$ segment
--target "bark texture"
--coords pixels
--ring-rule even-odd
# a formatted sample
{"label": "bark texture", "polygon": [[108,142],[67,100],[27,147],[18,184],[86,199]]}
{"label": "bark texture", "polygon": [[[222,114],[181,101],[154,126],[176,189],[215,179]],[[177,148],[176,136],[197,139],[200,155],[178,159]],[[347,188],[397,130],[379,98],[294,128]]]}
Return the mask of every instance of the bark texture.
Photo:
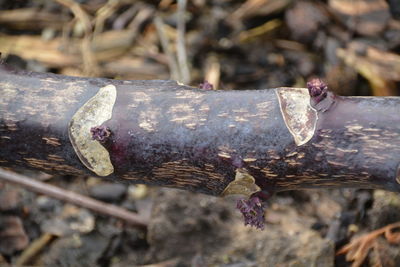
{"label": "bark texture", "polygon": [[[74,147],[71,141],[71,125],[82,123],[73,115],[98,94],[100,89],[111,85],[116,91],[116,98],[112,105],[111,118],[98,125],[110,130],[111,135],[101,142],[91,140],[104,147],[112,166],[111,173],[103,178],[121,181],[167,186],[216,195],[222,194],[228,187],[240,173],[244,173],[262,190],[285,190],[326,187],[345,187],[378,188],[399,192],[400,138],[400,97],[335,97],[334,103],[327,110],[319,111],[301,103],[310,102],[307,89],[280,88],[276,89],[224,91],[205,90],[179,85],[173,81],[124,81],[94,78],[78,78],[58,75],[14,71],[2,66],[0,72],[0,166],[10,167],[21,166],[49,172],[74,175],[97,175],[82,163],[86,160],[79,159],[80,148]],[[80,113],[95,115],[89,107]],[[92,100],[92,104],[99,106],[99,101]],[[241,187],[249,188],[248,184]]]}

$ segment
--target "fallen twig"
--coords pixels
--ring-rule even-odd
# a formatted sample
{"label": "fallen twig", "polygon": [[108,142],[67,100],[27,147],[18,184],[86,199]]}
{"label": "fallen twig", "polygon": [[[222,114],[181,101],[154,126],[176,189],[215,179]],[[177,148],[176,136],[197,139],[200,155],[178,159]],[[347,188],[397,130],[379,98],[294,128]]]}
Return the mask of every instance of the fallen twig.
{"label": "fallen twig", "polygon": [[84,27],[85,36],[84,37],[82,43],[81,51],[83,59],[84,67],[84,73],[89,76],[97,76],[98,72],[99,72],[96,60],[93,54],[91,47],[92,31],[92,27],[89,16],[83,9],[80,4],[70,0],[55,0],[59,3],[69,8],[74,15],[80,22]]}
{"label": "fallen twig", "polygon": [[145,228],[147,225],[147,221],[140,217],[139,215],[114,205],[105,203],[79,194],[77,193],[62,189],[58,187],[32,179],[20,174],[5,170],[0,167],[0,179],[13,184],[21,186],[31,191],[42,194],[86,208],[95,212],[120,219],[132,225]]}
{"label": "fallen twig", "polygon": [[168,65],[171,79],[176,80],[180,80],[180,74],[176,60],[169,46],[168,38],[167,37],[164,28],[164,24],[161,18],[157,16],[157,17],[154,18],[154,24],[156,28],[159,37],[160,43],[164,52],[168,59]]}
{"label": "fallen twig", "polygon": [[178,16],[177,25],[177,38],[176,42],[177,48],[177,56],[180,73],[181,82],[185,84],[190,84],[191,79],[190,77],[190,73],[188,65],[187,55],[185,43],[185,33],[186,29],[185,25],[186,23],[185,18],[185,14],[187,2],[186,0],[178,0],[178,9],[177,18]]}
{"label": "fallen twig", "polygon": [[371,232],[353,239],[350,243],[341,248],[336,254],[337,255],[346,254],[346,261],[353,261],[352,267],[356,267],[361,266],[368,254],[370,250],[375,248],[374,242],[379,236],[383,234],[389,243],[396,244],[400,243],[400,233],[394,233],[393,230],[400,227],[400,222],[390,224],[384,227]]}
{"label": "fallen twig", "polygon": [[43,235],[29,245],[29,247],[24,250],[17,260],[15,264],[17,266],[25,266],[30,263],[30,262],[36,255],[42,251],[44,247],[50,243],[56,236],[50,233],[44,233]]}

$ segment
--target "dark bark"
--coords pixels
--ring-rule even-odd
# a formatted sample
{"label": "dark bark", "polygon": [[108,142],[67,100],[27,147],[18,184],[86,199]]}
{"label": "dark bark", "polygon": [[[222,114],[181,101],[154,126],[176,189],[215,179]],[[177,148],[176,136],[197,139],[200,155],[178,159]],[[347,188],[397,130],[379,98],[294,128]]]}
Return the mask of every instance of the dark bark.
{"label": "dark bark", "polygon": [[[109,85],[115,86],[117,95],[110,119],[99,125],[111,133],[100,143],[108,152],[112,166],[111,174],[104,177],[115,180],[173,187],[216,195],[220,195],[235,178],[239,172],[254,178],[256,186],[264,190],[285,190],[326,187],[345,187],[378,188],[394,191],[400,191],[398,170],[400,162],[400,97],[334,97],[334,103],[319,111],[303,104],[297,110],[296,101],[304,101],[306,89],[282,88],[278,89],[230,91],[203,90],[180,85],[172,81],[123,81],[94,78],[75,78],[58,75],[10,71],[3,66],[0,71],[0,166],[12,167],[21,166],[53,173],[76,175],[97,175],[85,166],[99,164],[90,162],[75,142],[74,133],[79,132],[79,120],[73,117],[100,89]],[[89,114],[93,110],[87,107],[81,114]]]}

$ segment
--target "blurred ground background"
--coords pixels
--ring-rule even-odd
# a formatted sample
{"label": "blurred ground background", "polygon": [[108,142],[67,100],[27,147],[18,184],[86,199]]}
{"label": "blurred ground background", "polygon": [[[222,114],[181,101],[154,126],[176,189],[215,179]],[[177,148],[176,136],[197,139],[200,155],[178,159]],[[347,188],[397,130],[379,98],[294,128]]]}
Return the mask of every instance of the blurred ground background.
{"label": "blurred ground background", "polygon": [[[4,60],[15,67],[32,71],[49,72],[78,76],[93,76],[120,79],[173,79],[196,87],[206,80],[219,90],[263,89],[283,86],[304,87],[307,79],[318,76],[324,79],[332,90],[341,95],[369,95],[384,96],[400,94],[400,0],[339,0],[319,1],[263,0],[232,1],[226,0],[159,1],[111,0],[66,0],[8,1],[0,0],[0,51]],[[124,207],[149,219],[147,230],[134,228],[115,218],[102,216],[77,206],[71,205],[0,182],[0,265],[18,264],[32,266],[152,266],[351,266],[344,254],[336,255],[340,248],[353,240],[348,257],[355,259],[354,266],[400,266],[399,237],[370,232],[400,220],[400,197],[396,194],[380,191],[347,189],[286,192],[278,194],[271,200],[266,214],[267,228],[261,231],[245,227],[232,199],[215,198],[176,190],[114,184],[91,177],[65,177],[29,172],[24,172],[29,176],[97,199]],[[355,237],[368,233],[367,238],[354,244]]]}

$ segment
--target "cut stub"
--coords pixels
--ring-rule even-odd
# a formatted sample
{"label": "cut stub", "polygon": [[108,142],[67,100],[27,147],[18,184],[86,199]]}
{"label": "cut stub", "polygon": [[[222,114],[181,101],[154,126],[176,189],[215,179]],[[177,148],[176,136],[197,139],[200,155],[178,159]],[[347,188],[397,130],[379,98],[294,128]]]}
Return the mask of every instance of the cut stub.
{"label": "cut stub", "polygon": [[92,139],[91,128],[102,124],[107,120],[111,119],[113,107],[115,103],[117,94],[115,85],[107,85],[99,90],[98,93],[85,103],[74,115],[69,125],[69,137],[74,149],[82,163],[89,169],[99,176],[107,176],[114,172],[114,168],[111,162],[109,152],[103,147],[99,141]]}
{"label": "cut stub", "polygon": [[249,174],[245,169],[237,169],[236,172],[235,179],[231,182],[228,185],[222,193],[222,196],[233,195],[244,195],[248,197],[250,197],[252,194],[261,190],[259,186],[256,185],[254,177]]}
{"label": "cut stub", "polygon": [[310,98],[308,90],[304,88],[287,88],[283,87],[276,89],[281,111],[285,124],[292,135],[297,146],[300,146],[307,143],[314,135],[318,118],[317,112],[310,104]]}

